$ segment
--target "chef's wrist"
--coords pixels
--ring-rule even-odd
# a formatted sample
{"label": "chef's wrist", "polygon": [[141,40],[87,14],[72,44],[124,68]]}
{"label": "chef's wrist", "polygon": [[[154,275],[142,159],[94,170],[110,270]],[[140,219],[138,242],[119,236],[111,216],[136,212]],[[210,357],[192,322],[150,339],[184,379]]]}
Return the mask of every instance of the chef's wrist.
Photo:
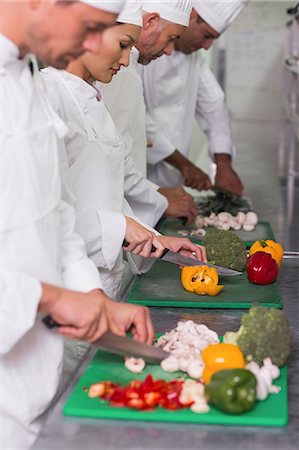
{"label": "chef's wrist", "polygon": [[46,283],[41,283],[42,289],[42,296],[39,303],[38,311],[41,312],[51,313],[57,303],[61,300],[63,289]]}
{"label": "chef's wrist", "polygon": [[232,159],[230,154],[226,153],[219,153],[214,155],[215,164],[220,167],[223,166],[231,166]]}
{"label": "chef's wrist", "polygon": [[185,167],[190,165],[191,164],[189,160],[183,155],[178,151],[180,150],[176,150],[164,160],[174,167],[180,171],[184,170]]}

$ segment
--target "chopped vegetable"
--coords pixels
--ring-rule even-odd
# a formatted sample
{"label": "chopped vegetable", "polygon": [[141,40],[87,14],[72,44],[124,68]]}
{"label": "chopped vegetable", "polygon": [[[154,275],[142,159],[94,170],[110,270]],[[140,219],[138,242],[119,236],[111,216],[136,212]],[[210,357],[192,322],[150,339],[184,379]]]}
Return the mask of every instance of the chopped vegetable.
{"label": "chopped vegetable", "polygon": [[258,306],[252,306],[248,314],[244,314],[242,318],[242,325],[237,333],[229,332],[224,334],[224,342],[236,343],[241,349],[245,355],[248,361],[254,361],[260,365],[263,364],[264,358],[271,358],[273,364],[280,367],[286,364],[290,356],[292,347],[292,340],[290,326],[286,314],[282,311],[278,309]]}
{"label": "chopped vegetable", "polygon": [[[183,405],[179,401],[179,397],[182,390],[183,380],[174,380],[170,382],[166,382],[165,380],[154,380],[151,375],[148,375],[144,381],[136,380],[131,381],[127,386],[121,386],[108,381],[99,383],[104,386],[104,390],[98,397],[109,402],[112,406],[119,407],[128,407],[140,410],[148,410],[159,406],[168,409],[173,410],[182,409]],[[89,392],[94,392],[94,384],[90,388]]]}
{"label": "chopped vegetable", "polygon": [[278,367],[272,364],[271,358],[266,358],[263,362],[263,366],[261,367],[253,361],[246,365],[246,369],[250,370],[255,376],[257,380],[257,399],[261,401],[266,399],[270,393],[279,393],[281,389],[280,387],[272,384],[273,380],[277,379],[280,375],[280,371]]}
{"label": "chopped vegetable", "polygon": [[271,254],[263,252],[256,252],[249,257],[247,263],[247,276],[248,280],[252,283],[261,285],[265,285],[273,283],[276,279],[278,275],[279,270],[277,262],[272,258]]}
{"label": "chopped vegetable", "polygon": [[220,342],[217,334],[204,325],[195,323],[190,320],[185,322],[178,322],[177,327],[159,338],[156,345],[171,353],[171,355],[163,361],[161,363],[161,368],[167,372],[175,372],[179,370],[188,373],[189,376],[196,379],[200,379],[203,373],[204,365],[201,355],[202,350],[208,346]]}
{"label": "chopped vegetable", "polygon": [[214,268],[210,268],[207,266],[191,266],[182,268],[181,275],[181,279],[183,286],[187,291],[197,293],[195,294],[201,295],[216,296],[225,287],[218,284],[218,271]]}
{"label": "chopped vegetable", "polygon": [[256,386],[257,382],[253,373],[245,369],[226,369],[218,372],[214,374],[210,383],[205,388],[205,394],[209,404],[213,405],[220,410],[232,414],[239,414],[251,410],[254,406],[256,402]]}
{"label": "chopped vegetable", "polygon": [[278,243],[272,240],[257,240],[251,247],[249,251],[249,255],[255,254],[257,252],[264,252],[269,253],[272,257],[277,263],[279,268],[282,261],[284,250],[282,246]]}
{"label": "chopped vegetable", "polygon": [[239,238],[235,232],[215,229],[209,229],[203,240],[203,244],[206,248],[208,261],[214,264],[227,268],[239,271],[243,271],[246,267],[247,259],[247,253],[245,243]]}
{"label": "chopped vegetable", "polygon": [[230,369],[245,368],[245,359],[243,354],[239,347],[233,344],[225,343],[219,343],[217,344],[211,345],[205,348],[202,353],[202,357],[205,367],[203,372],[202,379],[205,384],[209,383],[213,374],[224,369]]}
{"label": "chopped vegetable", "polygon": [[251,208],[249,202],[245,199],[237,195],[225,190],[214,187],[213,189],[214,193],[208,196],[201,198],[198,203],[199,211],[202,215],[206,216],[211,213],[215,213],[217,214],[221,212],[227,212],[235,216],[239,211],[249,212]]}

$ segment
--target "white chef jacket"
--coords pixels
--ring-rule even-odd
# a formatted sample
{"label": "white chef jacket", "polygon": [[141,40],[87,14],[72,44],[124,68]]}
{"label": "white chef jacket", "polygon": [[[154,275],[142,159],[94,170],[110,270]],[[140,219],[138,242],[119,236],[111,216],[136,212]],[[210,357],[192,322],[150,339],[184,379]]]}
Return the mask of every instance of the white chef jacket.
{"label": "white chef jacket", "polygon": [[[123,267],[122,260],[122,247],[126,229],[126,223],[124,215],[130,216],[139,221],[135,216],[124,198],[124,144],[103,101],[101,92],[77,76],[64,71],[59,71],[52,68],[43,69],[43,75],[49,100],[56,111],[67,124],[70,131],[60,146],[60,153],[64,170],[63,176],[69,191],[73,197],[77,215],[77,230],[85,240],[88,254],[100,270],[105,292],[113,298],[119,298]],[[134,264],[134,272],[138,271]]]}
{"label": "white chef jacket", "polygon": [[148,177],[154,182],[163,187],[175,187],[180,179],[179,172],[163,161],[177,149],[184,155],[188,157],[191,142],[194,117],[196,118],[201,128],[207,136],[209,144],[209,151],[212,159],[216,153],[226,153],[232,155],[234,150],[232,140],[231,129],[228,111],[226,106],[224,93],[209,67],[199,51],[186,55],[181,52],[174,51],[171,56],[163,56],[147,66],[142,66],[140,71],[143,82],[145,99],[147,111],[147,136],[153,143],[153,147],[148,149],[147,153],[148,171]]}
{"label": "white chef jacket", "polygon": [[125,143],[125,196],[135,215],[139,217],[147,224],[154,227],[166,210],[168,206],[168,202],[166,198],[157,191],[159,187],[148,180],[146,173],[146,149],[147,143],[146,136],[145,107],[143,93],[142,81],[137,71],[139,54],[138,50],[134,47],[131,52],[131,58],[129,68],[122,68],[109,84],[97,83],[103,93],[105,103],[111,115],[118,130],[121,134]]}
{"label": "white chef jacket", "polygon": [[63,352],[63,340],[57,333],[49,330],[42,324],[38,308],[42,292],[41,281],[83,291],[89,291],[102,286],[95,265],[86,257],[84,243],[74,232],[74,210],[61,201],[61,190],[57,141],[57,133],[61,133],[65,127],[47,106],[37,82],[32,76],[26,62],[19,58],[19,49],[9,40],[0,34],[1,61],[0,74],[1,108],[3,113],[1,120],[1,247],[1,338],[0,345],[1,401],[1,448],[29,448],[33,443],[42,425],[44,413],[58,390]]}

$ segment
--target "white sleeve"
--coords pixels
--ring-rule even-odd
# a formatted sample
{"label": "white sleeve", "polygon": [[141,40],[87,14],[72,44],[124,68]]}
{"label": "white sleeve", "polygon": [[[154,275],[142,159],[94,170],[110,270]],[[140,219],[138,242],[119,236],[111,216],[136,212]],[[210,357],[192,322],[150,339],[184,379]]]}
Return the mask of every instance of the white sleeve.
{"label": "white sleeve", "polygon": [[126,230],[126,223],[124,215],[120,213],[109,211],[105,211],[88,208],[79,208],[76,204],[76,197],[71,191],[69,186],[66,181],[67,162],[65,145],[63,140],[60,140],[59,145],[60,162],[62,177],[62,194],[63,198],[68,204],[73,206],[75,210],[75,230],[84,240],[88,256],[97,267],[111,270],[115,264],[122,246]]}
{"label": "white sleeve", "polygon": [[8,270],[3,270],[0,277],[1,289],[1,325],[0,354],[3,355],[9,352],[13,347],[34,325],[42,293],[42,287],[40,281],[33,277],[21,273]]}
{"label": "white sleeve", "polygon": [[210,155],[212,159],[215,154],[220,153],[226,153],[233,156],[234,150],[229,113],[226,105],[224,93],[215,76],[204,59],[202,57],[201,62],[201,66],[198,74],[199,80],[197,96],[196,114],[196,118],[201,128],[208,138]]}
{"label": "white sleeve", "polygon": [[75,231],[76,218],[74,208],[62,201],[60,205],[60,211],[62,235],[62,256],[63,278],[65,287],[71,289],[84,292],[88,292],[94,289],[101,289],[103,288],[97,268],[87,255],[85,245],[83,239]]}
{"label": "white sleeve", "polygon": [[154,227],[161,218],[168,207],[168,202],[166,198],[158,192],[159,187],[144,177],[136,168],[133,159],[126,147],[125,154],[125,182],[124,186],[125,190],[125,197],[131,207],[134,214],[149,225]]}
{"label": "white sleeve", "polygon": [[152,142],[152,147],[148,148],[147,153],[147,163],[153,165],[157,164],[164,160],[172,154],[176,150],[176,146],[172,143],[171,139],[167,137],[163,131],[161,126],[156,122],[154,115],[154,111],[151,111],[148,107],[148,103],[146,103],[147,110],[146,115],[146,130],[148,139]]}

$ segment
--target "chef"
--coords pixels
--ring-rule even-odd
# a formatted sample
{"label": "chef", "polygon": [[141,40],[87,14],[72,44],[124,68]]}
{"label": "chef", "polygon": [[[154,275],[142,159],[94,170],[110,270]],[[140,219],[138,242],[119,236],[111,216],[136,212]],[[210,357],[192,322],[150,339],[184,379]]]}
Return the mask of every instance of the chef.
{"label": "chef", "polygon": [[[187,239],[180,239],[155,235],[154,231],[143,227],[137,217],[134,221],[133,213],[124,198],[124,151],[122,138],[118,132],[105,105],[101,91],[94,88],[93,81],[109,82],[122,65],[128,66],[131,46],[138,41],[142,24],[141,11],[136,0],[128,0],[118,19],[118,25],[104,32],[101,49],[96,53],[87,52],[76,60],[70,63],[65,72],[47,67],[43,72],[48,97],[53,107],[64,121],[68,124],[69,132],[61,144],[60,150],[64,172],[65,181],[73,195],[77,216],[77,230],[84,239],[89,255],[100,270],[105,292],[114,299],[121,299],[121,291],[124,268],[122,249],[124,238],[130,245],[124,249],[142,256],[159,257],[165,247],[175,251],[195,252],[198,258],[202,260],[201,247],[194,245]],[[70,373],[77,362],[78,349],[67,343],[67,355],[66,368]],[[152,243],[159,250],[151,254],[151,245],[142,246],[140,235],[145,242],[149,233],[152,238]],[[85,346],[80,343],[79,349],[83,356]],[[139,239],[135,251],[131,243]],[[135,263],[131,260],[134,272],[138,270]]]}
{"label": "chef", "polygon": [[191,17],[190,26],[175,44],[175,52],[169,57],[164,56],[150,65],[142,68],[142,75],[147,112],[147,134],[152,143],[152,147],[148,149],[147,155],[149,179],[163,187],[171,187],[183,184],[199,190],[211,188],[212,184],[207,174],[193,164],[188,158],[192,135],[193,122],[195,117],[208,138],[210,155],[217,167],[215,185],[241,195],[243,190],[242,182],[232,166],[234,148],[232,140],[230,122],[223,91],[209,68],[201,56],[199,49],[203,48],[207,50],[212,44],[233,22],[238,16],[246,4],[247,0],[219,1],[205,1],[195,2]]}
{"label": "chef", "polygon": [[126,145],[126,166],[125,195],[135,214],[141,218],[148,224],[154,226],[164,213],[171,217],[185,217],[191,222],[196,215],[197,209],[191,197],[181,188],[160,190],[158,186],[146,180],[146,148],[145,111],[142,82],[137,71],[138,62],[146,64],[165,53],[169,54],[173,51],[174,42],[188,25],[191,9],[191,2],[187,0],[177,0],[173,2],[143,1],[143,29],[138,42],[132,50],[130,67],[121,70],[111,83],[101,86],[105,98],[105,102],[118,129],[122,135]]}
{"label": "chef", "polygon": [[[62,136],[67,128],[49,107],[34,71],[33,75],[24,57],[29,52],[34,53],[44,62],[63,69],[70,60],[81,55],[85,50],[96,51],[101,42],[101,31],[113,24],[122,6],[123,1],[83,2],[30,1],[24,0],[17,2],[0,2],[0,41],[1,53],[0,80],[2,96],[1,101],[5,116],[1,122],[1,193],[2,197],[1,238],[2,257],[1,262],[1,327],[0,364],[2,394],[1,401],[1,448],[29,448],[37,437],[46,414],[59,388],[63,349],[62,335],[76,339],[97,340],[108,328],[117,333],[124,333],[132,324],[135,329],[136,338],[149,342],[153,339],[153,330],[148,311],[144,309],[134,309],[129,305],[120,305],[110,300],[101,290],[102,284],[96,267],[86,256],[84,244],[80,237],[74,233],[74,210],[61,200],[61,189],[57,142],[57,136]],[[43,314],[49,314],[62,325],[58,333],[49,331],[41,322]]]}

